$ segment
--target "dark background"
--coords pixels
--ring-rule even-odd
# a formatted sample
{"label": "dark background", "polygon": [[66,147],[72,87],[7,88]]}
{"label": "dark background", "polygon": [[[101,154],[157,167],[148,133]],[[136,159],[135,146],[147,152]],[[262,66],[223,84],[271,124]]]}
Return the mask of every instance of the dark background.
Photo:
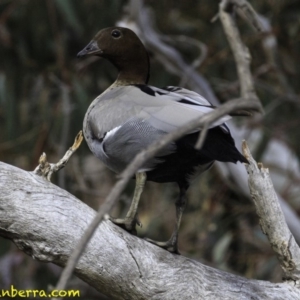
{"label": "dark background", "polygon": [[[0,8],[0,160],[27,170],[34,170],[41,152],[46,152],[50,162],[57,162],[73,142],[75,136],[82,127],[84,115],[91,101],[115,80],[116,70],[107,61],[79,60],[75,56],[101,28],[112,26],[122,18],[127,1],[107,0],[27,0],[11,1],[1,0]],[[260,130],[262,134],[258,140],[253,154],[257,160],[261,160],[270,141],[276,140],[296,154],[292,167],[297,171],[289,172],[275,165],[269,164],[271,171],[279,175],[279,192],[296,212],[300,212],[299,191],[299,178],[297,161],[300,154],[299,108],[300,74],[300,1],[252,0],[252,4],[256,11],[270,21],[277,43],[276,69],[271,65],[261,45],[262,35],[258,34],[238,17],[238,23],[243,40],[250,50],[253,59],[251,66],[258,94],[266,110],[265,116],[249,119],[236,119],[237,124]],[[189,202],[184,216],[179,239],[179,248],[183,254],[217,268],[248,277],[276,282],[281,280],[281,270],[266,238],[261,232],[252,202],[238,193],[222,179],[215,167],[195,181],[189,191]],[[145,1],[145,5],[151,7],[157,30],[166,35],[185,35],[206,44],[208,52],[205,60],[197,70],[206,77],[221,103],[235,97],[239,92],[235,63],[220,21],[210,22],[218,10],[218,1],[199,0]],[[67,190],[95,209],[102,203],[116,180],[116,176],[93,157],[84,142],[65,169],[55,176],[54,183]],[[60,267],[35,261],[18,250],[14,244],[0,238],[0,288],[6,288],[12,284],[18,288],[37,288],[46,289],[49,284],[55,285],[60,271]],[[144,227],[139,230],[139,235],[161,240],[167,239],[173,228],[175,215],[173,202],[178,192],[172,184],[161,184],[147,183],[140,206],[140,217]],[[170,74],[151,56],[151,75],[150,84],[160,86],[180,84],[182,75],[176,76]],[[112,213],[115,217],[124,214],[128,208],[134,185],[132,181]],[[187,62],[192,62],[200,52],[190,45],[172,45],[178,47]],[[96,294],[75,278],[71,283],[73,287],[80,288],[86,297],[97,298]]]}

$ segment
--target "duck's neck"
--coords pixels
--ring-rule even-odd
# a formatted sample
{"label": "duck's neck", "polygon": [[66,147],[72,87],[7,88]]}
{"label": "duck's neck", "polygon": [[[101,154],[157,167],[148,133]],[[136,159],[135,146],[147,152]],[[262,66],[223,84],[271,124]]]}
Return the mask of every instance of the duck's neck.
{"label": "duck's neck", "polygon": [[150,66],[148,54],[144,53],[147,55],[138,56],[131,60],[130,59],[123,61],[119,63],[115,63],[115,65],[119,71],[118,76],[116,80],[113,85],[116,86],[124,85],[141,84],[147,84],[149,79]]}
{"label": "duck's neck", "polygon": [[133,70],[129,70],[127,71],[123,71],[119,72],[118,76],[115,82],[114,81],[114,85],[119,85],[117,86],[123,85],[142,84],[146,84],[148,80],[148,72],[142,72],[144,73],[138,72],[133,72]]}

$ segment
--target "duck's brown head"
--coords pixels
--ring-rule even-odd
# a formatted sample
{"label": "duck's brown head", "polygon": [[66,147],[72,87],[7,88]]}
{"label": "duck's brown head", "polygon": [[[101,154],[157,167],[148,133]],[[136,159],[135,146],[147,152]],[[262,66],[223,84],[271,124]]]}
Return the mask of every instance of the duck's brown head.
{"label": "duck's brown head", "polygon": [[126,84],[135,84],[147,83],[149,75],[149,60],[147,52],[143,44],[134,32],[127,28],[117,27],[111,27],[100,30],[89,44],[81,51],[76,55],[80,58],[89,55],[94,55],[102,57],[109,60],[110,62],[116,66],[119,71],[118,82]]}

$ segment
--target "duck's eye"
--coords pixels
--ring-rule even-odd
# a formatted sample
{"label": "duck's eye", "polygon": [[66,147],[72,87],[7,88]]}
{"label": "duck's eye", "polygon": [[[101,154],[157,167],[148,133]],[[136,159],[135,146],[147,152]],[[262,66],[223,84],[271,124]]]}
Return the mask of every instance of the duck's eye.
{"label": "duck's eye", "polygon": [[113,30],[111,33],[111,35],[115,38],[119,38],[121,36],[121,32],[118,30]]}

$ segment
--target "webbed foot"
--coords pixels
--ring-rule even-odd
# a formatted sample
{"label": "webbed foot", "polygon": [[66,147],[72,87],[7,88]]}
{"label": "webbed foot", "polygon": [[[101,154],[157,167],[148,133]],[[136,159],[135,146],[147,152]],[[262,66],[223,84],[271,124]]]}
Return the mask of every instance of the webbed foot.
{"label": "webbed foot", "polygon": [[164,249],[172,253],[180,255],[180,252],[178,250],[177,239],[175,239],[171,238],[171,239],[165,242],[155,241],[151,239],[147,238],[145,238],[145,240]]}
{"label": "webbed foot", "polygon": [[132,218],[128,217],[122,218],[113,218],[109,216],[108,219],[115,224],[119,226],[128,232],[132,234],[137,235],[136,225],[142,227],[142,224],[139,219],[138,216],[136,216]]}

